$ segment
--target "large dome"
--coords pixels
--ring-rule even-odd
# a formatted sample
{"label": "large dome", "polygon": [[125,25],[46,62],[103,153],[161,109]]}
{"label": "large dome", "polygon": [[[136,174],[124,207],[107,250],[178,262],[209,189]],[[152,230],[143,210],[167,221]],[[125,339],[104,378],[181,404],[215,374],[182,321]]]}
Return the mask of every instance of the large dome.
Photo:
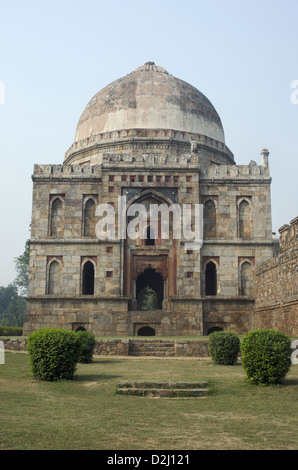
{"label": "large dome", "polygon": [[101,90],[90,100],[81,116],[76,130],[75,143],[95,135],[110,132],[134,129],[157,129],[178,131],[206,136],[224,144],[224,131],[218,114],[208,99],[197,89],[184,81],[174,77],[161,67],[157,66],[152,62],[148,62],[143,66],[139,67],[131,73],[113,82]]}

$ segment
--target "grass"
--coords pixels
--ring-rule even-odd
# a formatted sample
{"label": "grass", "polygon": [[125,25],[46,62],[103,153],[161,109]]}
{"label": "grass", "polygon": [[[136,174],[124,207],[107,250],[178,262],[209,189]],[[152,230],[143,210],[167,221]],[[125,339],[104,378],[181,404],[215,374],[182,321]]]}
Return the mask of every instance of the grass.
{"label": "grass", "polygon": [[[170,359],[106,357],[96,356],[92,364],[79,364],[73,381],[55,382],[37,382],[32,375],[27,354],[6,352],[4,365],[0,365],[0,412],[1,419],[0,450],[190,450],[262,450],[297,450],[297,411],[298,365],[293,365],[282,385],[265,387],[251,385],[247,381],[241,364],[234,366],[215,366],[211,360],[185,359],[174,358]],[[126,380],[149,380],[180,381],[207,380],[209,392],[207,398],[150,398],[116,395],[117,383]]]}

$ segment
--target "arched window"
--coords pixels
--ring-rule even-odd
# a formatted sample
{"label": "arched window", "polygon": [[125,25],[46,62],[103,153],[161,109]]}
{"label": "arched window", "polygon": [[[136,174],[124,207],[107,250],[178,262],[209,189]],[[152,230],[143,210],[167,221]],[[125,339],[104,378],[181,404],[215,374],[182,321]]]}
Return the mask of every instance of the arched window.
{"label": "arched window", "polygon": [[252,269],[252,264],[247,261],[246,261],[241,265],[240,270],[240,295],[247,296],[252,296],[253,294],[253,290]]}
{"label": "arched window", "polygon": [[59,294],[60,292],[60,285],[61,267],[59,263],[55,260],[50,263],[48,273],[48,294]]}
{"label": "arched window", "polygon": [[51,206],[50,219],[50,235],[56,237],[61,237],[64,235],[63,216],[63,203],[61,199],[62,198],[57,197],[56,198],[52,200]]}
{"label": "arched window", "polygon": [[147,246],[151,246],[155,245],[155,240],[154,231],[149,225],[146,229],[146,236],[145,243]]}
{"label": "arched window", "polygon": [[205,271],[205,295],[217,295],[217,269],[215,263],[211,261],[209,261],[206,266]]}
{"label": "arched window", "polygon": [[94,264],[90,261],[86,261],[83,266],[82,275],[82,294],[85,295],[94,295]]}
{"label": "arched window", "polygon": [[240,238],[251,238],[252,234],[251,225],[251,210],[250,203],[246,200],[245,199],[240,202],[238,209],[238,228],[239,232],[238,234]]}
{"label": "arched window", "polygon": [[95,209],[96,207],[95,202],[93,198],[90,198],[86,201],[84,209],[84,236],[86,236],[90,237],[95,236]]}
{"label": "arched window", "polygon": [[208,240],[209,239],[215,239],[216,237],[216,206],[213,200],[210,199],[205,203],[204,208],[203,218],[204,222],[204,239]]}

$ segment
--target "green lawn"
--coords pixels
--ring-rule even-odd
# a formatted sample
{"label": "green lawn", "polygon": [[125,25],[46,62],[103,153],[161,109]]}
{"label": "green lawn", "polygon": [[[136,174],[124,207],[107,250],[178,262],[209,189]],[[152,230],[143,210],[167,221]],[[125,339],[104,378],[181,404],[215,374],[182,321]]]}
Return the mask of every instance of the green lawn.
{"label": "green lawn", "polygon": [[[95,357],[92,364],[79,364],[74,381],[52,383],[36,381],[32,375],[27,354],[6,352],[4,365],[0,365],[0,412],[1,420],[0,449],[43,450],[85,450],[150,450],[277,449],[298,449],[297,438],[298,365],[292,365],[283,385],[266,387],[250,385],[247,381],[241,364],[234,366],[215,366],[210,360],[184,359],[166,359]],[[119,381],[140,379],[147,380],[181,381],[206,380],[209,384],[209,395],[205,398],[150,398],[116,395],[115,390]]]}

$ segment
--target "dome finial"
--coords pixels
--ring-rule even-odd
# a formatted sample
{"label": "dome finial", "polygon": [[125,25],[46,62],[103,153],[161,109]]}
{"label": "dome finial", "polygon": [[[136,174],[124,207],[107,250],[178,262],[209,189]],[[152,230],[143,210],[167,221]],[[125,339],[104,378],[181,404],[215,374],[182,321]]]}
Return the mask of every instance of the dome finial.
{"label": "dome finial", "polygon": [[168,72],[162,67],[156,65],[155,62],[152,61],[148,61],[143,65],[134,70],[132,73],[139,72],[158,72],[168,74]]}

